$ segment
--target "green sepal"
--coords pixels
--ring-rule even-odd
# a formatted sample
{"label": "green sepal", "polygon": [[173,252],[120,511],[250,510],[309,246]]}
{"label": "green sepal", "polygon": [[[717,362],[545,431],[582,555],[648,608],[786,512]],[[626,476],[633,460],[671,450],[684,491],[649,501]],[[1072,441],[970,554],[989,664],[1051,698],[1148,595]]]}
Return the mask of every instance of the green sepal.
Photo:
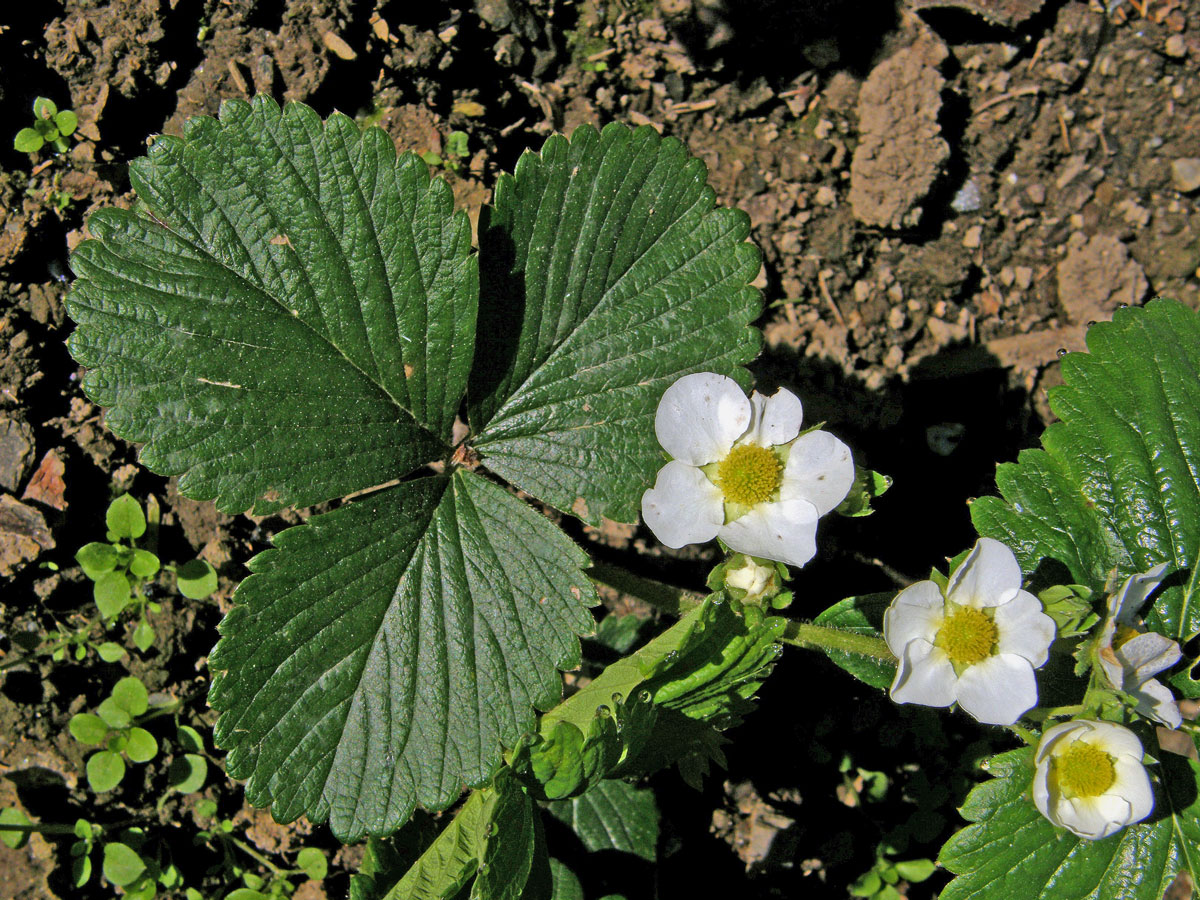
{"label": "green sepal", "polygon": [[855,465],[855,479],[847,495],[835,510],[838,514],[849,517],[861,517],[871,515],[874,511],[872,501],[884,494],[893,484],[893,478],[860,466]]}

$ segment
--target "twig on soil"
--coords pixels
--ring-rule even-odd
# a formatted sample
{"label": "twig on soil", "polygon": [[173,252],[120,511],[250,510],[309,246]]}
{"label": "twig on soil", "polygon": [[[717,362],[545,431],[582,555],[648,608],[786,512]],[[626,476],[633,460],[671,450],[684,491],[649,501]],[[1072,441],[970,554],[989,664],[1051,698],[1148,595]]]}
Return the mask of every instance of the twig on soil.
{"label": "twig on soil", "polygon": [[821,295],[832,311],[839,324],[843,327],[847,327],[845,320],[840,311],[830,292],[827,281],[828,277],[827,270],[822,269],[818,273],[818,284]]}
{"label": "twig on soil", "polygon": [[1064,110],[1060,107],[1058,111],[1058,119],[1061,129],[1062,137],[1066,152],[1071,152],[1071,144],[1068,125],[1065,116]]}
{"label": "twig on soil", "polygon": [[678,103],[669,104],[667,110],[669,114],[676,114],[698,112],[714,108],[718,102],[712,98],[698,101],[689,101]]}
{"label": "twig on soil", "polygon": [[1024,96],[1035,95],[1040,93],[1041,89],[1039,85],[1027,85],[1022,87],[990,99],[977,107],[972,113],[972,118],[991,108],[999,104]]}

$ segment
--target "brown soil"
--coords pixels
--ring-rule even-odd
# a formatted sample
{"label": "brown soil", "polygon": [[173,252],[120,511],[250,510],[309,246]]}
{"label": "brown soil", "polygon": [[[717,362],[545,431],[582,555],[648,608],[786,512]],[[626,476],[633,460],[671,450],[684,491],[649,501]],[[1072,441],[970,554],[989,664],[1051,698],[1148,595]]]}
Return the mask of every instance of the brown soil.
{"label": "brown soil", "polygon": [[[484,0],[417,4],[376,0],[63,0],[27,5],[21,23],[0,21],[0,118],[12,133],[27,123],[32,97],[45,94],[80,116],[68,153],[18,154],[0,134],[0,570],[7,583],[0,621],[0,662],[23,654],[53,625],[93,613],[88,583],[73,565],[74,549],[102,536],[105,503],[124,489],[161,504],[164,559],[208,558],[223,576],[215,603],[162,594],[155,646],[127,663],[151,687],[185,699],[186,719],[204,730],[205,658],[244,562],[295,516],[225,517],[136,465],[136,449],[108,434],[65,348],[69,256],[94,208],[133,203],[125,166],[153,133],[179,133],[187,117],[215,113],[222,99],[262,92],[381,125],[406,149],[439,151],[452,129],[467,132],[471,154],[447,180],[475,216],[497,174],[550,133],[586,122],[648,124],[684,140],[707,164],[720,201],[746,210],[764,257],[766,351],[753,367],[761,385],[787,384],[865,460],[898,480],[874,517],[828,525],[821,558],[804,572],[800,616],[849,593],[890,587],[889,570],[914,576],[971,542],[966,500],[993,489],[994,464],[1037,442],[1061,349],[1081,349],[1088,323],[1159,294],[1200,307],[1200,6],[1181,0],[1053,0],[875,0],[853,4],[775,0]],[[813,660],[789,659],[766,689],[758,716],[731,737],[730,771],[694,793],[659,775],[665,828],[659,872],[572,861],[595,884],[630,897],[673,896],[696,876],[762,897],[800,890],[834,898],[872,864],[879,840],[908,841],[897,858],[933,856],[949,831],[986,736],[959,719],[901,711]],[[82,749],[65,734],[69,716],[98,702],[127,665],[41,661],[0,672],[0,807],[14,799],[41,821],[138,819],[186,844],[196,797],[155,802],[163,773],[150,764],[144,781],[97,799],[81,777]],[[0,846],[0,881],[21,898],[111,896],[106,887],[75,892],[66,880],[68,841],[36,839],[18,852]],[[240,788],[217,774],[205,790],[249,842],[282,864],[304,842],[336,848],[323,828],[280,826],[243,806]],[[699,585],[695,558],[660,553],[645,531],[621,527],[576,535],[681,583]],[[881,801],[863,794],[861,770],[885,772],[893,786]],[[350,852],[340,855],[324,890],[344,897]],[[946,880],[939,875],[909,893],[927,897]]]}

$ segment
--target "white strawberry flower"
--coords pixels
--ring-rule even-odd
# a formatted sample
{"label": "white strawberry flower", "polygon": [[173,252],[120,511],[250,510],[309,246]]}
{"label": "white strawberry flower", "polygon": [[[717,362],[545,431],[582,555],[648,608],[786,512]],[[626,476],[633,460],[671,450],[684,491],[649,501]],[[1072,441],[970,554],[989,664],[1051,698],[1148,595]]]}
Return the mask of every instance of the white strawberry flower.
{"label": "white strawberry flower", "polygon": [[646,523],[663,544],[674,549],[719,537],[731,550],[800,567],[813,558],[818,518],[839,505],[854,483],[855,471],[849,448],[832,434],[820,430],[801,435],[802,404],[794,394],[782,388],[769,398],[755,392],[749,399],[733,379],[713,373],[697,373],[680,378],[666,390],[656,411],[655,429],[659,442],[672,458],[659,472],[654,487],[643,493],[642,514]]}
{"label": "white strawberry flower", "polygon": [[1043,735],[1034,756],[1036,768],[1032,788],[1035,805],[1048,820],[1082,838],[1097,841],[1147,817],[1153,809],[1154,803],[1149,777],[1143,765],[1143,749],[1140,741],[1130,730],[1108,721],[1075,720],[1050,727]]}
{"label": "white strawberry flower", "polygon": [[1143,628],[1137,614],[1163,579],[1168,566],[1163,563],[1144,573],[1130,576],[1119,591],[1109,599],[1108,614],[1097,649],[1097,658],[1105,675],[1114,687],[1132,696],[1137,702],[1138,712],[1171,728],[1179,728],[1182,719],[1177,703],[1170,689],[1151,677],[1177,663],[1182,655],[1178,642]]}
{"label": "white strawberry flower", "polygon": [[982,537],[959,567],[950,574],[945,593],[934,580],[918,582],[899,592],[884,615],[884,637],[900,664],[890,690],[893,701],[945,708],[956,703],[980,722],[1009,726],[1037,703],[1038,693],[1034,670],[1045,664],[1056,627],[1036,597],[1022,589],[1022,573],[1012,550],[997,540]]}

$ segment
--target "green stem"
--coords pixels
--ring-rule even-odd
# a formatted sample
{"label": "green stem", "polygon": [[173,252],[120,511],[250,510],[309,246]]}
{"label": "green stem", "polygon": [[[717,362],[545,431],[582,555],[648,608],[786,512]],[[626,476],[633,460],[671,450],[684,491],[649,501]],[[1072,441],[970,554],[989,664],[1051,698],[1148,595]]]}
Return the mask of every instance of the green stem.
{"label": "green stem", "polygon": [[704,602],[704,595],[668,585],[658,581],[637,575],[622,567],[602,562],[595,561],[588,573],[592,580],[642,600],[663,612],[680,617]]}
{"label": "green stem", "polygon": [[21,832],[27,834],[35,833],[52,834],[74,834],[74,826],[63,824],[35,824],[25,825],[0,823],[0,832],[7,831]]}
{"label": "green stem", "polygon": [[789,621],[781,640],[786,643],[806,649],[829,650],[841,651],[889,662],[894,661],[895,657],[884,640],[872,636],[826,626]]}
{"label": "green stem", "polygon": [[[671,586],[633,573],[622,567],[597,561],[588,572],[593,580],[640,599],[668,614],[681,616],[699,606],[704,601],[704,595]],[[896,659],[883,640],[872,636],[830,627],[790,621],[781,640],[786,643],[808,649],[841,651],[889,662]]]}
{"label": "green stem", "polygon": [[226,839],[270,871],[274,877],[278,877],[288,874],[281,869],[245,842],[232,835],[225,835]]}

